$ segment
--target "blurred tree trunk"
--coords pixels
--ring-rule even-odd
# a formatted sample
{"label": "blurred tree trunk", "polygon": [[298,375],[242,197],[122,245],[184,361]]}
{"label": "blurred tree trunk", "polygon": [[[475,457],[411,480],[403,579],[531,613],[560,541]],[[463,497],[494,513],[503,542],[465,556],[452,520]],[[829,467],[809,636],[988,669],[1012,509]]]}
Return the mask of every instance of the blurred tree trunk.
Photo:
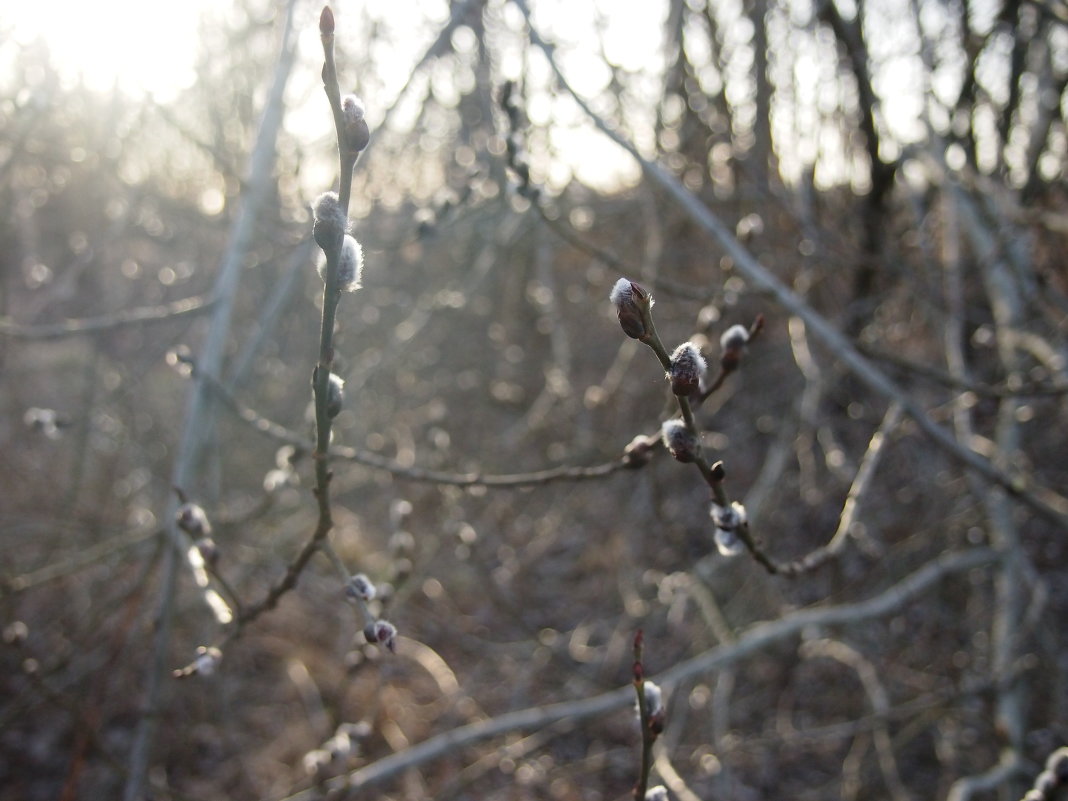
{"label": "blurred tree trunk", "polygon": [[862,26],[863,5],[858,3],[857,16],[849,22],[843,18],[833,0],[825,0],[819,11],[819,19],[830,27],[847,59],[857,86],[859,122],[869,163],[869,189],[863,213],[861,250],[854,276],[851,306],[847,313],[846,330],[852,337],[858,335],[873,306],[887,215],[889,197],[893,187],[896,164],[883,161],[880,155],[880,141],[875,116],[878,102],[872,85],[868,52]]}
{"label": "blurred tree trunk", "polygon": [[753,74],[755,85],[755,98],[756,112],[753,131],[754,141],[750,162],[752,166],[753,176],[762,188],[769,186],[771,177],[778,173],[772,146],[771,129],[771,115],[772,87],[768,72],[769,66],[767,28],[768,4],[767,0],[750,0],[747,11],[753,26]]}

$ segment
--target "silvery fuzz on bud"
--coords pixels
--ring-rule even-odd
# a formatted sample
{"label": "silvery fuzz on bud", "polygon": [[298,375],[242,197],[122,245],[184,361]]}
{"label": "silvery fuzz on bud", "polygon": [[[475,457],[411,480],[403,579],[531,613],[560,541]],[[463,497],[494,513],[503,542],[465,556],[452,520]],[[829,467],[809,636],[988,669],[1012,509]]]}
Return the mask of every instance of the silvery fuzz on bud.
{"label": "silvery fuzz on bud", "polygon": [[744,352],[745,347],[749,340],[749,332],[744,326],[735,324],[726,330],[721,337],[720,342],[722,350],[721,365],[724,370],[731,371],[737,367]]}
{"label": "silvery fuzz on bud", "polygon": [[342,113],[342,137],[345,149],[351,153],[359,153],[368,145],[370,136],[368,126],[364,117],[365,110],[361,100],[353,94],[343,96],[341,103]]}
{"label": "silvery fuzz on bud", "polygon": [[342,291],[354,292],[362,286],[363,252],[360,244],[352,235],[345,235],[343,242],[338,267],[338,289]]}
{"label": "silvery fuzz on bud", "polygon": [[662,440],[675,459],[680,462],[685,463],[695,462],[700,450],[700,443],[695,433],[688,428],[684,421],[677,419],[672,419],[662,423]]}
{"label": "silvery fuzz on bud", "polygon": [[627,336],[639,340],[645,337],[647,333],[644,317],[653,306],[653,300],[650,294],[639,285],[625,278],[620,278],[613,287],[609,297],[614,306],[621,326]]}
{"label": "silvery fuzz on bud", "polygon": [[364,635],[369,643],[376,643],[381,645],[391,652],[396,652],[396,644],[397,630],[395,626],[387,621],[383,620],[377,620],[365,626]]}
{"label": "silvery fuzz on bud", "polygon": [[[663,731],[665,719],[665,712],[661,687],[654,682],[645,679],[642,683],[642,691],[648,727],[655,736]],[[640,713],[640,708],[636,711]]]}
{"label": "silvery fuzz on bud", "polygon": [[740,554],[745,548],[744,543],[737,533],[748,527],[748,517],[745,506],[736,501],[728,506],[722,506],[716,503],[711,504],[710,515],[716,528],[715,535],[715,542],[720,553],[725,556],[734,556]]}
{"label": "silvery fuzz on bud", "polygon": [[352,576],[346,586],[346,594],[355,599],[360,599],[364,601],[372,601],[377,595],[375,586],[365,574],[360,573]]}
{"label": "silvery fuzz on bud", "polygon": [[701,383],[707,368],[706,363],[694,343],[686,342],[676,348],[671,357],[671,365],[668,374],[672,391],[677,396],[686,396],[699,392]]}
{"label": "silvery fuzz on bud", "polygon": [[347,222],[346,212],[341,208],[337,193],[327,192],[320,195],[313,204],[313,236],[316,242],[324,252],[334,252],[345,234]]}

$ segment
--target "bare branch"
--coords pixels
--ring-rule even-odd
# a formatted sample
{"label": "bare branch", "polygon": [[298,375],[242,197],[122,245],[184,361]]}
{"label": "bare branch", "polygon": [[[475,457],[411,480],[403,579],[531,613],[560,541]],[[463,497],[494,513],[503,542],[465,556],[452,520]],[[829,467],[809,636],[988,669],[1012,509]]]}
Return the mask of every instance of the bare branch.
{"label": "bare branch", "polygon": [[215,307],[216,299],[211,296],[198,296],[160,305],[121,310],[114,313],[90,318],[67,320],[62,322],[32,325],[19,325],[9,318],[0,318],[0,336],[7,336],[15,339],[34,340],[52,340],[81,335],[105,332],[121,328],[168,321],[184,317],[207,313]]}

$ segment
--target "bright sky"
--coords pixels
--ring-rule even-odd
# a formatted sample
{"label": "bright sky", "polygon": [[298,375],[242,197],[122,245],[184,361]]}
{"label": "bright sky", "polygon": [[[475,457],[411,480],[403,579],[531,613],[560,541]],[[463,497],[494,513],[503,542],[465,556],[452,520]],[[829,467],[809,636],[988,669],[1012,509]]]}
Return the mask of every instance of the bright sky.
{"label": "bright sky", "polygon": [[55,61],[65,72],[82,75],[92,89],[109,89],[115,82],[135,94],[148,90],[162,99],[194,80],[192,69],[198,20],[202,9],[213,4],[208,0],[15,0],[0,0],[0,22],[5,34],[10,30],[18,44],[28,44],[39,38],[46,40]]}

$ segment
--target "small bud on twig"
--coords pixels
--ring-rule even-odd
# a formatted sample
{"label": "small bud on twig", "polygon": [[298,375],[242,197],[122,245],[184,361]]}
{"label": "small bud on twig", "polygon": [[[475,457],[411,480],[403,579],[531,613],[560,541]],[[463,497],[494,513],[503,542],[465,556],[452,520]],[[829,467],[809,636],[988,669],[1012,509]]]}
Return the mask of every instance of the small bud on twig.
{"label": "small bud on twig", "polygon": [[396,644],[397,630],[394,625],[385,620],[377,620],[367,625],[364,629],[364,635],[368,642],[380,644],[392,653],[396,652]]}
{"label": "small bud on twig", "polygon": [[735,324],[726,330],[721,337],[720,342],[722,350],[721,365],[724,370],[729,372],[737,368],[749,339],[749,332],[744,326]]}
{"label": "small bud on twig", "polygon": [[361,100],[352,94],[343,96],[341,103],[343,126],[342,134],[346,150],[351,153],[357,153],[363,150],[369,142],[370,135],[368,126],[364,117],[365,110]]}
{"label": "small bud on twig", "polygon": [[328,383],[327,414],[329,418],[333,419],[340,413],[343,407],[344,399],[344,380],[335,374],[330,372]]}
{"label": "small bud on twig", "polygon": [[610,294],[610,300],[615,307],[620,324],[625,334],[633,339],[642,339],[647,333],[644,316],[652,307],[654,302],[650,294],[639,285],[625,278],[620,278],[614,286]]}
{"label": "small bud on twig", "polygon": [[681,419],[672,419],[663,422],[661,433],[664,444],[676,460],[683,463],[690,463],[695,462],[700,451],[700,443],[695,433]]}
{"label": "small bud on twig", "polygon": [[725,556],[734,556],[744,552],[745,546],[738,532],[748,526],[747,510],[740,502],[735,501],[729,506],[722,506],[716,503],[711,504],[710,515],[716,528],[715,535],[715,542],[720,553]]}
{"label": "small bud on twig", "polygon": [[345,233],[347,222],[347,217],[345,212],[341,207],[338,196],[335,192],[327,192],[320,195],[313,204],[313,236],[316,242],[324,252],[331,252],[335,250]]}
{"label": "small bud on twig", "polygon": [[334,33],[335,25],[334,18],[331,10],[328,6],[324,6],[323,10],[320,17],[319,27],[321,35],[330,35]]}
{"label": "small bud on twig", "polygon": [[629,468],[638,468],[643,466],[649,462],[652,457],[652,452],[657,443],[657,439],[644,435],[638,435],[624,448],[623,459],[624,464]]}
{"label": "small bud on twig", "polygon": [[212,529],[205,511],[197,504],[189,502],[182,504],[176,512],[176,523],[178,527],[195,539],[205,538],[211,535]]}
{"label": "small bud on twig", "polygon": [[663,785],[659,785],[647,790],[645,797],[645,801],[668,801],[669,798],[667,789]]}
{"label": "small bud on twig", "polygon": [[365,601],[372,601],[376,596],[376,587],[364,573],[352,575],[346,586],[345,591],[347,596]]}
{"label": "small bud on twig", "polygon": [[701,383],[706,371],[707,366],[697,347],[692,343],[686,342],[676,348],[671,357],[671,368],[667,375],[670,381],[672,392],[677,396],[686,396],[699,392]]}
{"label": "small bud on twig", "polygon": [[[654,682],[645,679],[642,683],[642,690],[646,711],[649,730],[654,736],[660,734],[663,730],[665,719],[665,713],[661,688]],[[636,714],[640,715],[640,709],[636,703]]]}

